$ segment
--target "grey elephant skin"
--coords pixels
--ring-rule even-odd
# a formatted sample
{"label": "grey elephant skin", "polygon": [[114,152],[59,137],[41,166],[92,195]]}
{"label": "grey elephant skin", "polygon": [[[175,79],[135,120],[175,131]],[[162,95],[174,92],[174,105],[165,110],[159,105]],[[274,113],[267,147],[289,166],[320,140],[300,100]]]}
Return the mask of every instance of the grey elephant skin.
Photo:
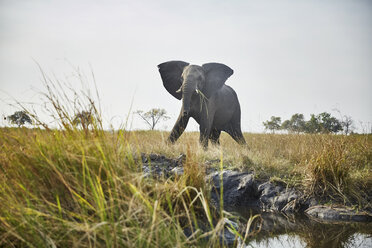
{"label": "grey elephant skin", "polygon": [[247,144],[241,132],[241,111],[236,92],[229,86],[225,84],[226,80],[233,74],[233,70],[229,67],[220,63],[208,63],[201,66],[195,65],[190,65],[189,63],[181,61],[169,61],[158,65],[158,67],[165,89],[176,98],[182,101],[182,107],[178,118],[170,134],[168,140],[173,143],[181,136],[186,127],[190,117],[194,118],[196,122],[200,125],[200,142],[204,148],[208,148],[208,140],[215,144],[219,144],[219,138],[222,130],[226,132],[239,144]]}

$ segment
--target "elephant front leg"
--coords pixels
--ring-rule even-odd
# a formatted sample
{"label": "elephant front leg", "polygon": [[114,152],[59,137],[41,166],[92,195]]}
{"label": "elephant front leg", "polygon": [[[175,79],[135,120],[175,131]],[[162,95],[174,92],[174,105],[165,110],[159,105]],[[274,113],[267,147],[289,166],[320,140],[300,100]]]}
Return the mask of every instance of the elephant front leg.
{"label": "elephant front leg", "polygon": [[220,145],[219,139],[221,132],[221,131],[214,128],[214,129],[211,130],[209,138],[211,140],[212,144],[216,145]]}
{"label": "elephant front leg", "polygon": [[207,149],[208,145],[208,141],[210,130],[210,128],[208,131],[208,128],[206,126],[200,125],[200,140],[199,138],[200,144],[204,147],[202,148]]}
{"label": "elephant front leg", "polygon": [[171,143],[174,143],[182,134],[186,128],[187,125],[189,120],[189,116],[187,116],[183,115],[182,110],[174,126],[168,139]]}
{"label": "elephant front leg", "polygon": [[205,150],[208,146],[208,140],[210,136],[211,132],[211,129],[213,121],[214,113],[210,112],[212,111],[207,111],[207,113],[203,114],[202,113],[200,124],[200,143],[203,147]]}

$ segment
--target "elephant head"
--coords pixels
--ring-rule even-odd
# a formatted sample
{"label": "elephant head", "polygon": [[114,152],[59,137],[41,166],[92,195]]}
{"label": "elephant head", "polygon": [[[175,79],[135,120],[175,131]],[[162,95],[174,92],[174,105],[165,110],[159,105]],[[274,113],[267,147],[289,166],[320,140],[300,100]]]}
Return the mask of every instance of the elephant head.
{"label": "elephant head", "polygon": [[181,61],[170,61],[158,65],[159,70],[164,86],[168,92],[176,98],[182,101],[183,115],[189,115],[191,98],[194,92],[198,91],[202,92],[204,96],[208,98],[217,90],[222,87],[227,79],[233,74],[233,70],[229,67],[223,64],[217,63],[208,63],[201,66],[195,65],[190,65],[189,63]]}

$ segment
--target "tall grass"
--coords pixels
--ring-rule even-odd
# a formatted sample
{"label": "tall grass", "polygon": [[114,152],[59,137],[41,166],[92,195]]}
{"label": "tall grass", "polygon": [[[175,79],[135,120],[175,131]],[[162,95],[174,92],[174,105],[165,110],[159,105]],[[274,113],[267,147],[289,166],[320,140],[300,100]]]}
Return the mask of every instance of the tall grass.
{"label": "tall grass", "polygon": [[[222,148],[212,147],[206,152],[200,151],[197,142],[197,134],[187,133],[180,142],[173,146],[169,146],[160,138],[167,133],[159,132],[129,132],[125,131],[111,132],[89,130],[88,135],[84,130],[74,129],[69,131],[16,128],[1,128],[0,133],[0,169],[0,244],[12,247],[43,247],[47,246],[66,247],[118,246],[133,247],[177,247],[221,245],[218,234],[224,231],[223,216],[218,215],[209,205],[206,185],[204,180],[206,161],[219,159],[222,153],[224,157],[222,163],[217,161],[215,167],[234,165],[237,169],[254,170],[263,177],[269,175],[290,182],[293,175],[299,187],[319,195],[330,195],[350,203],[361,201],[359,206],[369,206],[368,198],[363,202],[362,196],[371,188],[371,168],[370,137],[362,136],[298,136],[245,134],[250,143],[250,150],[236,146],[226,135],[222,139]],[[136,159],[138,152],[159,153],[175,157],[182,153],[186,153],[185,175],[175,180],[156,180],[144,177],[141,173],[142,162]],[[184,236],[185,229],[190,230],[191,236]],[[298,152],[302,151],[302,155],[294,154],[293,149]],[[272,146],[263,146],[268,141]],[[242,239],[247,236],[241,233]]]}
{"label": "tall grass", "polygon": [[[150,152],[149,148],[144,150],[141,133],[128,132],[124,130],[112,131],[105,131],[102,124],[101,115],[96,101],[86,92],[78,92],[61,82],[50,79],[43,73],[44,82],[47,90],[44,94],[48,113],[55,121],[53,128],[38,118],[36,114],[28,112],[42,128],[0,128],[0,246],[15,247],[161,247],[222,246],[219,234],[225,225],[215,225],[216,221],[221,223],[219,214],[209,206],[204,179],[205,172],[199,169],[199,161],[192,148],[192,144],[187,144],[187,156],[184,175],[173,180],[145,178],[141,172],[142,164],[140,157],[141,152]],[[81,110],[91,111],[92,125],[80,127],[75,125],[73,116]],[[174,149],[163,142],[164,149],[169,150]],[[184,231],[189,230],[188,236]]]}
{"label": "tall grass", "polygon": [[199,132],[184,133],[174,146],[164,145],[168,132],[162,132],[138,131],[128,135],[135,135],[137,139],[142,141],[137,145],[141,151],[158,153],[173,157],[186,153],[188,146],[201,164],[205,166],[210,161],[214,161],[211,166],[220,167],[218,160],[222,153],[225,167],[232,169],[254,171],[258,177],[269,179],[273,177],[279,178],[292,185],[303,187],[310,193],[320,195],[334,192],[346,192],[354,186],[359,186],[364,189],[368,189],[367,185],[372,185],[372,135],[353,135],[347,136],[343,135],[311,134],[257,134],[245,133],[244,135],[248,144],[245,148],[235,143],[231,137],[223,132],[221,136],[221,146],[215,146],[211,145],[207,151],[203,151],[198,143]]}
{"label": "tall grass", "polygon": [[[0,134],[2,151],[1,158],[1,198],[0,205],[1,227],[0,243],[9,246],[42,247],[47,246],[70,247],[100,246],[111,247],[119,246],[132,247],[168,247],[178,246],[183,247],[198,243],[198,234],[189,240],[181,230],[189,226],[197,231],[195,226],[196,214],[202,215],[208,213],[207,218],[211,219],[211,213],[202,187],[192,189],[192,174],[183,180],[173,181],[155,182],[142,176],[138,169],[142,166],[131,161],[132,154],[127,150],[125,140],[121,140],[117,143],[108,142],[104,137],[97,135],[86,136],[84,131],[65,132],[53,130],[2,129]],[[197,208],[206,210],[198,212]]]}
{"label": "tall grass", "polygon": [[352,135],[348,136],[342,135],[312,134],[256,134],[244,133],[248,146],[244,147],[237,145],[228,134],[221,134],[221,147],[211,146],[204,152],[198,143],[199,132],[185,133],[174,146],[164,145],[168,132],[159,132],[139,131],[134,134],[141,142],[137,145],[141,151],[163,154],[172,157],[176,157],[180,154],[186,154],[188,145],[199,163],[199,168],[204,169],[207,165],[219,169],[220,165],[218,161],[222,153],[224,168],[248,171],[254,171],[257,177],[268,180],[279,180],[291,186],[298,187],[310,196],[320,197],[326,202],[330,200],[350,205],[355,205],[360,208],[372,207],[371,203],[372,173],[372,135]]}
{"label": "tall grass", "polygon": [[[198,246],[213,247],[223,245],[220,234],[225,231],[227,213],[215,211],[208,203],[208,186],[205,182],[205,168],[210,166],[223,169],[253,170],[259,178],[275,178],[304,189],[309,194],[320,196],[331,196],[350,204],[358,203],[360,207],[370,207],[369,191],[372,186],[372,135],[339,136],[335,135],[302,135],[244,134],[248,144],[244,147],[238,145],[226,134],[221,135],[221,146],[210,146],[206,152],[198,143],[198,133],[185,133],[175,145],[170,145],[165,141],[169,133],[160,131],[141,131],[131,132],[124,129],[107,131],[103,129],[98,92],[95,98],[85,91],[78,92],[63,82],[51,79],[42,73],[47,90],[44,94],[48,113],[54,121],[53,127],[38,118],[35,113],[29,112],[41,128],[0,128],[0,246],[17,247],[183,247]],[[156,153],[172,157],[186,154],[183,176],[173,179],[159,179],[145,178],[141,172],[142,164],[141,153]],[[79,127],[74,124],[74,115],[83,110],[92,112],[92,125]],[[249,234],[229,227],[241,240],[246,240]],[[248,220],[248,231],[254,219]]]}

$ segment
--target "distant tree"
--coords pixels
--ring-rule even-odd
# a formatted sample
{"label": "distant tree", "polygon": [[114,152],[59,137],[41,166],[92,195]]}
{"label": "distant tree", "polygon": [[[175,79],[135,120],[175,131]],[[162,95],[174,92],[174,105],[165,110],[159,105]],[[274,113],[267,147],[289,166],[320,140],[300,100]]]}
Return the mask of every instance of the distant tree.
{"label": "distant tree", "polygon": [[12,115],[8,116],[4,119],[7,119],[11,124],[15,124],[19,127],[25,124],[26,123],[32,124],[32,121],[28,114],[24,111],[17,111]]}
{"label": "distant tree", "polygon": [[347,135],[349,134],[352,133],[355,128],[353,124],[354,124],[354,122],[350,116],[346,116],[346,114],[343,118],[342,122],[341,123],[343,130],[346,136]]}
{"label": "distant tree", "polygon": [[73,123],[75,125],[81,125],[84,130],[88,129],[91,124],[93,124],[93,116],[91,112],[92,111],[82,111],[78,113],[74,116]]}
{"label": "distant tree", "polygon": [[158,108],[154,108],[145,113],[141,110],[136,111],[135,113],[139,115],[145,122],[150,128],[152,130],[154,130],[155,127],[160,120],[166,120],[170,118],[171,117],[166,116],[166,111],[163,109]]}
{"label": "distant tree", "polygon": [[281,128],[290,132],[295,132],[297,133],[304,132],[306,124],[304,118],[304,116],[305,115],[296,113],[297,114],[292,115],[291,119],[283,122]]}
{"label": "distant tree", "polygon": [[281,128],[282,130],[286,130],[289,131],[290,129],[290,120],[286,120],[282,123]]}
{"label": "distant tree", "polygon": [[306,122],[305,127],[305,132],[308,133],[317,133],[321,132],[321,126],[318,117],[313,114],[311,114],[311,116],[310,120]]}
{"label": "distant tree", "polygon": [[[334,117],[330,113],[324,112],[317,115],[311,114],[311,117],[309,121],[304,121],[304,115],[297,113],[293,115],[289,120],[285,120],[281,125],[280,129],[285,130],[289,132],[302,133],[302,132],[309,133],[337,133],[344,130],[345,134],[350,134],[354,128],[353,125],[353,120],[348,116],[344,116],[342,121],[341,121]],[[263,122],[265,128],[273,131],[278,129],[278,125],[280,125],[280,117],[276,117],[272,116],[270,121]]]}
{"label": "distant tree", "polygon": [[332,114],[325,112],[321,113],[317,116],[317,117],[320,122],[321,130],[321,132],[326,133],[336,133],[343,130],[341,129],[343,129],[340,121],[336,118],[330,115]]}
{"label": "distant tree", "polygon": [[271,116],[270,122],[269,120],[265,122],[263,122],[263,126],[264,125],[266,130],[270,130],[274,133],[276,130],[280,130],[281,126],[281,117],[279,117]]}

